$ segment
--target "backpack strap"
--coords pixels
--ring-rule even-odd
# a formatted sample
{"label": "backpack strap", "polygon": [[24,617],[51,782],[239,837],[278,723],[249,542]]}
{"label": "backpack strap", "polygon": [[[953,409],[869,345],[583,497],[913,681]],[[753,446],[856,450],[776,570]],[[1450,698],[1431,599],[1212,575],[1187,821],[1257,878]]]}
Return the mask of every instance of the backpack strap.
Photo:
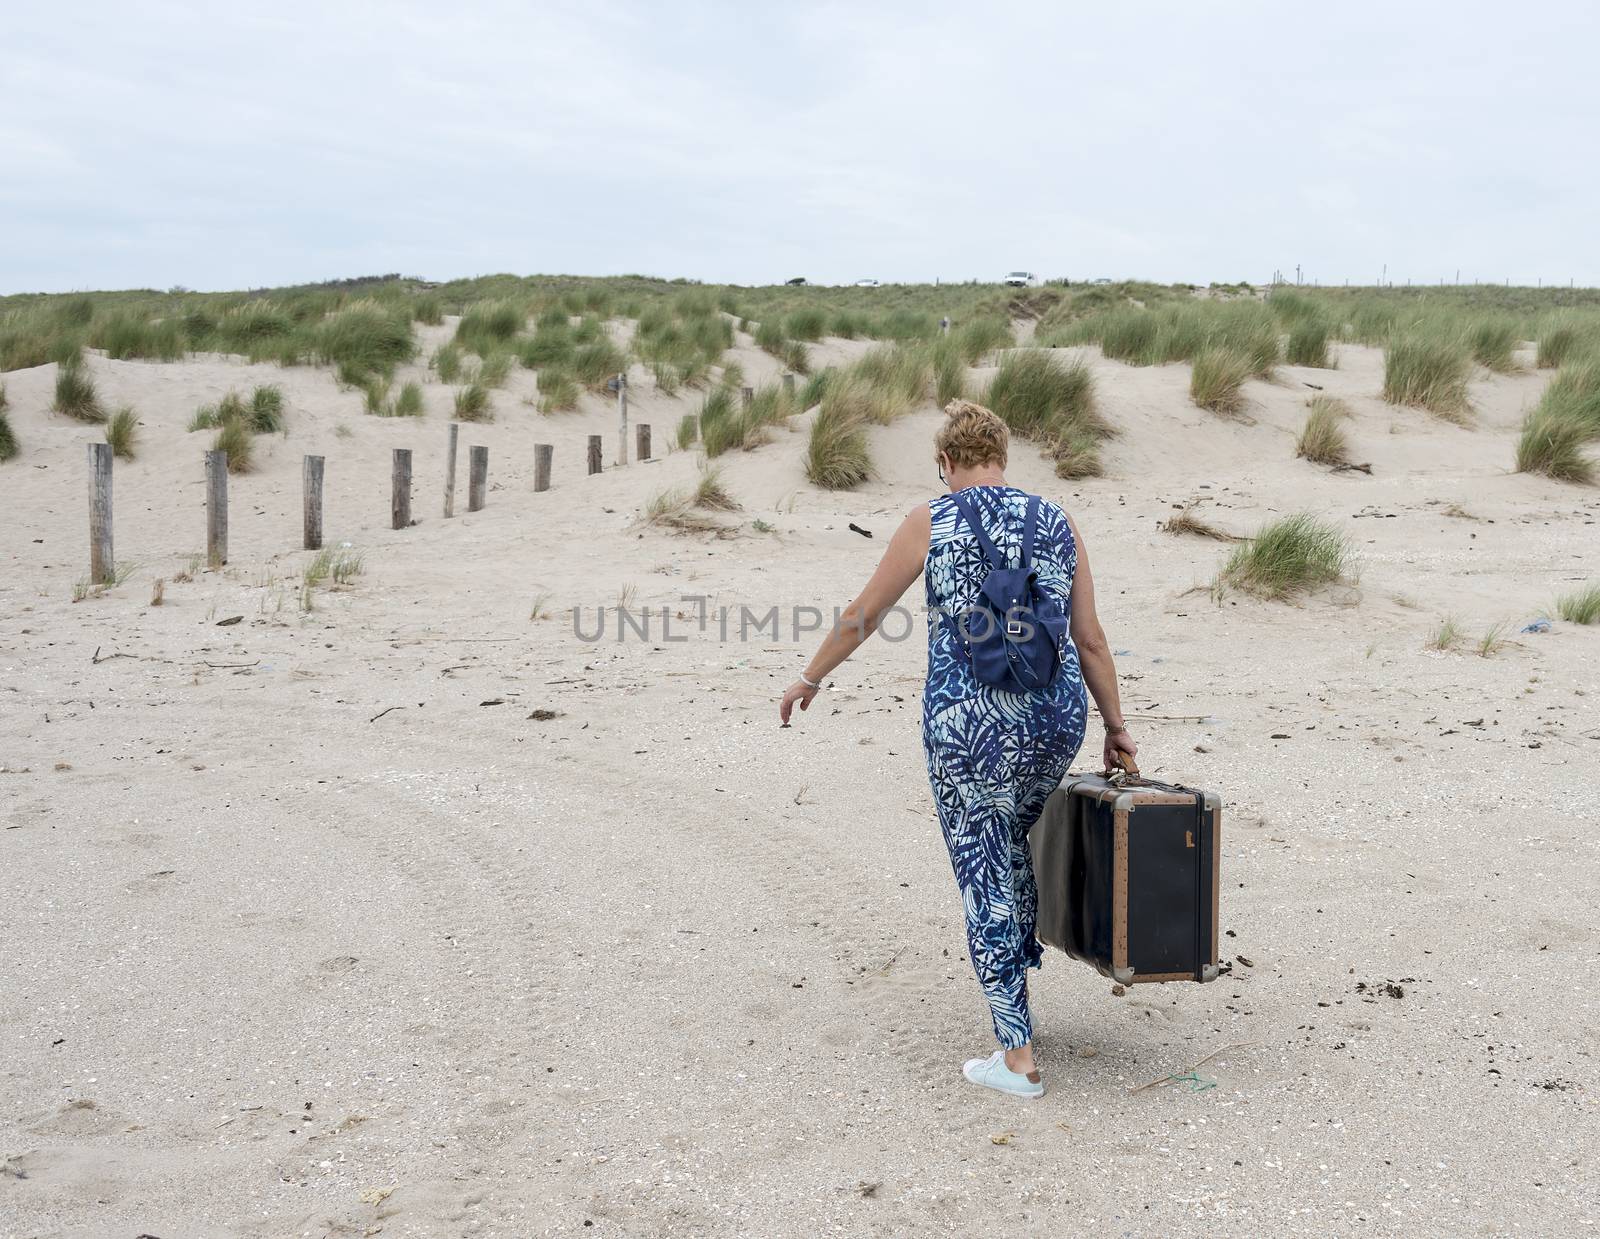
{"label": "backpack strap", "polygon": [[1024,528],[1020,548],[1020,566],[1023,571],[1030,571],[1032,567],[1034,546],[1037,530],[1040,507],[1040,497],[1030,495],[1026,509]]}
{"label": "backpack strap", "polygon": [[1009,565],[1001,556],[965,496],[960,492],[953,492],[951,497],[958,511],[971,529],[992,569],[1004,569]]}

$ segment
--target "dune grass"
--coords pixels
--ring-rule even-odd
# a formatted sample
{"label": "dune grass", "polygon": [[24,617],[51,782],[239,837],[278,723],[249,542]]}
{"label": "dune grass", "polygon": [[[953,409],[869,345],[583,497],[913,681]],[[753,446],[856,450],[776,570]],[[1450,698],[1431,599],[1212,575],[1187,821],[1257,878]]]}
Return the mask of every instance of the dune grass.
{"label": "dune grass", "polygon": [[421,385],[413,381],[408,381],[402,385],[391,409],[391,415],[399,417],[419,417],[425,414],[424,397]]}
{"label": "dune grass", "polygon": [[1036,443],[1053,460],[1058,476],[1065,478],[1099,476],[1102,471],[1098,444],[1114,432],[1099,412],[1092,371],[1081,359],[1064,363],[1049,349],[1026,349],[1007,352],[983,399],[1017,437]]}
{"label": "dune grass", "polygon": [[1471,372],[1472,357],[1466,341],[1453,332],[1424,328],[1391,337],[1385,350],[1383,398],[1390,403],[1419,407],[1456,424],[1470,424],[1471,414],[1467,385]]}
{"label": "dune grass", "polygon": [[443,323],[443,308],[441,298],[431,295],[424,295],[411,302],[410,311],[413,321],[425,325],[436,326]]}
{"label": "dune grass", "polygon": [[454,340],[463,347],[482,356],[505,347],[524,327],[527,317],[526,306],[504,300],[476,303],[467,307],[458,322]]}
{"label": "dune grass", "polygon": [[742,429],[736,426],[735,395],[727,386],[718,386],[710,391],[703,401],[698,415],[701,441],[708,457],[714,457],[742,442]]}
{"label": "dune grass", "polygon": [[563,369],[545,368],[536,372],[539,393],[538,406],[540,413],[550,413],[577,409],[582,389],[577,381]]}
{"label": "dune grass", "polygon": [[1448,651],[1460,644],[1465,635],[1457,621],[1452,617],[1447,616],[1442,619],[1429,637],[1426,647],[1440,651]]}
{"label": "dune grass", "polygon": [[1476,652],[1479,657],[1487,658],[1497,653],[1506,645],[1511,643],[1507,634],[1508,624],[1504,621],[1497,621],[1488,628],[1476,645]]}
{"label": "dune grass", "polygon": [[296,358],[299,351],[292,342],[296,327],[295,322],[285,310],[271,301],[255,299],[221,313],[212,335],[212,342],[218,351],[240,354],[256,360]]}
{"label": "dune grass", "polygon": [[1297,440],[1296,455],[1317,464],[1340,465],[1349,463],[1349,448],[1342,424],[1351,416],[1348,406],[1336,398],[1320,394],[1307,402],[1310,412]]}
{"label": "dune grass", "polygon": [[103,350],[112,360],[151,359],[166,362],[181,360],[186,355],[186,337],[182,322],[172,318],[153,320],[133,310],[115,312],[94,324],[89,337],[94,346]]}
{"label": "dune grass", "polygon": [[454,415],[457,420],[468,422],[487,422],[495,420],[489,389],[474,381],[456,390],[454,401]]}
{"label": "dune grass", "polygon": [[1347,539],[1337,528],[1309,513],[1300,513],[1272,521],[1230,555],[1214,584],[1214,592],[1219,595],[1229,586],[1265,599],[1287,600],[1316,587],[1339,580],[1344,573],[1348,554]]}
{"label": "dune grass", "polygon": [[497,389],[504,386],[516,361],[515,354],[501,347],[482,356],[473,380],[489,389]]}
{"label": "dune grass", "polygon": [[999,348],[1009,348],[1015,344],[1014,333],[1009,321],[1002,317],[985,315],[972,320],[952,329],[950,334],[939,339],[938,344],[947,344],[958,351],[966,365],[975,365],[987,354]]}
{"label": "dune grass", "polygon": [[790,313],[783,319],[781,333],[790,338],[803,341],[816,341],[821,339],[825,332],[827,319],[824,311],[818,308],[807,308]]}
{"label": "dune grass", "polygon": [[866,427],[873,419],[879,398],[869,379],[857,374],[848,374],[838,380],[830,382],[823,396],[810,433],[804,465],[807,478],[813,484],[828,490],[850,489],[869,479],[873,471]]}
{"label": "dune grass", "polygon": [[286,425],[283,391],[275,385],[259,385],[252,390],[249,404],[248,417],[251,429],[256,433],[281,433]]}
{"label": "dune grass", "polygon": [[20,447],[9,420],[9,415],[6,411],[2,402],[0,402],[0,464],[14,459],[20,454]]}
{"label": "dune grass", "polygon": [[1555,607],[1558,616],[1568,622],[1584,625],[1600,623],[1600,581],[1596,581],[1558,598]]}
{"label": "dune grass", "polygon": [[739,510],[740,506],[727,489],[719,468],[703,465],[700,479],[692,489],[668,489],[654,496],[646,506],[644,524],[666,527],[680,533],[713,533],[720,537],[733,537],[738,530],[704,514],[708,512],[730,512]]}
{"label": "dune grass", "polygon": [[627,358],[619,348],[608,339],[602,338],[577,348],[573,354],[571,374],[576,381],[592,390],[603,390],[610,380],[627,369]]}
{"label": "dune grass", "polygon": [[934,346],[933,362],[935,402],[941,407],[966,395],[967,384],[967,363],[959,347],[945,337]]}
{"label": "dune grass", "polygon": [[130,406],[125,405],[112,414],[105,424],[105,441],[110,444],[116,457],[130,459],[134,458],[139,422],[135,410]]}
{"label": "dune grass", "polygon": [[1204,350],[1195,357],[1192,366],[1190,386],[1191,400],[1198,406],[1218,413],[1231,414],[1238,412],[1247,404],[1242,391],[1243,384],[1253,373],[1253,364],[1249,357],[1235,349],[1224,345],[1215,345]]}
{"label": "dune grass", "polygon": [[441,382],[454,385],[462,378],[465,362],[463,349],[453,341],[438,347],[432,356],[430,363]]}
{"label": "dune grass", "polygon": [[1590,316],[1583,316],[1567,311],[1557,311],[1543,318],[1536,327],[1536,365],[1540,368],[1557,368],[1577,353],[1589,351],[1600,345],[1600,322]]}
{"label": "dune grass", "polygon": [[365,412],[370,415],[379,416],[389,416],[388,402],[391,384],[389,380],[375,375],[362,388]]}
{"label": "dune grass", "polygon": [[1586,456],[1584,449],[1591,436],[1577,420],[1541,406],[1530,413],[1525,421],[1516,446],[1515,465],[1517,472],[1541,473],[1557,480],[1590,485],[1596,478],[1595,464]]}
{"label": "dune grass", "polygon": [[1332,368],[1327,345],[1331,329],[1326,321],[1313,317],[1303,317],[1290,328],[1285,353],[1285,361],[1291,365],[1321,368]]}
{"label": "dune grass", "polygon": [[250,472],[254,466],[253,451],[254,437],[247,420],[237,417],[229,417],[222,421],[212,445],[213,449],[225,453],[228,472],[241,474]]}
{"label": "dune grass", "polygon": [[391,376],[396,365],[410,360],[415,351],[410,315],[390,309],[371,299],[365,299],[340,308],[318,324],[312,334],[312,351],[323,363],[339,365],[366,375]]}
{"label": "dune grass", "polygon": [[1600,437],[1600,354],[1575,354],[1548,383],[1540,401],[1525,419],[1516,448],[1515,465],[1518,472],[1538,472],[1561,481],[1588,484],[1596,480],[1596,463],[1585,453],[1586,446]]}
{"label": "dune grass", "polygon": [[800,387],[797,396],[797,407],[801,410],[808,410],[820,404],[828,386],[837,372],[834,367],[825,367],[810,375],[804,385]]}
{"label": "dune grass", "polygon": [[80,361],[60,366],[56,376],[53,401],[51,407],[56,412],[86,423],[99,424],[106,422],[106,415],[100,404],[97,388],[87,366]]}
{"label": "dune grass", "polygon": [[1466,329],[1467,342],[1473,360],[1492,371],[1501,374],[1511,373],[1516,370],[1515,351],[1519,341],[1519,333],[1515,321],[1504,315],[1473,319]]}

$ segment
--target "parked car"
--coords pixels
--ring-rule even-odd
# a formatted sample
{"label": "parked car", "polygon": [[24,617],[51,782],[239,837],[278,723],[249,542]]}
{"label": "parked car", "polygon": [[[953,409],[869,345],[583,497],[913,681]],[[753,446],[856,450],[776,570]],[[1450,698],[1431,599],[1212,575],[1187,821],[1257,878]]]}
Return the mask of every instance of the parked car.
{"label": "parked car", "polygon": [[1042,281],[1036,274],[1025,271],[1013,271],[1005,276],[1003,282],[1006,286],[1015,287],[1039,287]]}
{"label": "parked car", "polygon": [[880,286],[879,280],[870,278],[856,280],[855,286],[862,288],[876,288]]}
{"label": "parked car", "polygon": [[806,277],[794,277],[784,282],[788,286],[803,286],[807,284]]}

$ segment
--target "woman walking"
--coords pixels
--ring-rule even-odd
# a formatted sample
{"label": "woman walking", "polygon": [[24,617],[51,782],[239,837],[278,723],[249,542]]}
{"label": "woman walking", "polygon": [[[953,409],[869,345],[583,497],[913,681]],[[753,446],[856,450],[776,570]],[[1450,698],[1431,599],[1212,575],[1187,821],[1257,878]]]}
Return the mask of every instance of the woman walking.
{"label": "woman walking", "polygon": [[[895,533],[877,570],[781,701],[780,718],[786,726],[796,703],[804,711],[829,675],[863,643],[918,575],[924,575],[929,616],[928,678],[924,695],[923,738],[929,779],[964,907],[969,955],[989,1006],[1000,1051],[963,1065],[967,1080],[1018,1097],[1035,1098],[1045,1091],[1034,1058],[1026,970],[1042,963],[1035,932],[1037,896],[1027,835],[1080,747],[1087,722],[1086,684],[1106,727],[1102,757],[1110,769],[1118,754],[1138,751],[1123,722],[1110,648],[1098,621],[1086,549],[1073,521],[1059,506],[1006,484],[1008,429],[995,413],[971,402],[955,401],[936,437],[935,454],[947,493],[913,509]],[[1069,617],[1069,635],[1059,646],[1059,668],[1044,686],[1016,692],[981,680],[973,673],[972,648],[983,638],[980,591],[998,557],[1007,568],[1031,565],[1039,590]]]}

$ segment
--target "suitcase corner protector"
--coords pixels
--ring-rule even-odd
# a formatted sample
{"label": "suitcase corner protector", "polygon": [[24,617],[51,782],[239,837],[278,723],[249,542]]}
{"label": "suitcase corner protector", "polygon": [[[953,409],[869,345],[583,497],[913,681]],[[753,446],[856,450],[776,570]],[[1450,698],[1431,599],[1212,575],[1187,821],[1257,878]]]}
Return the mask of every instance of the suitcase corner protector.
{"label": "suitcase corner protector", "polygon": [[1122,985],[1130,985],[1134,983],[1135,977],[1135,970],[1130,967],[1110,968],[1110,974],[1113,980]]}
{"label": "suitcase corner protector", "polygon": [[1214,963],[1209,963],[1204,965],[1201,971],[1201,975],[1199,979],[1203,982],[1210,982],[1215,980],[1220,974],[1220,969],[1218,964]]}

